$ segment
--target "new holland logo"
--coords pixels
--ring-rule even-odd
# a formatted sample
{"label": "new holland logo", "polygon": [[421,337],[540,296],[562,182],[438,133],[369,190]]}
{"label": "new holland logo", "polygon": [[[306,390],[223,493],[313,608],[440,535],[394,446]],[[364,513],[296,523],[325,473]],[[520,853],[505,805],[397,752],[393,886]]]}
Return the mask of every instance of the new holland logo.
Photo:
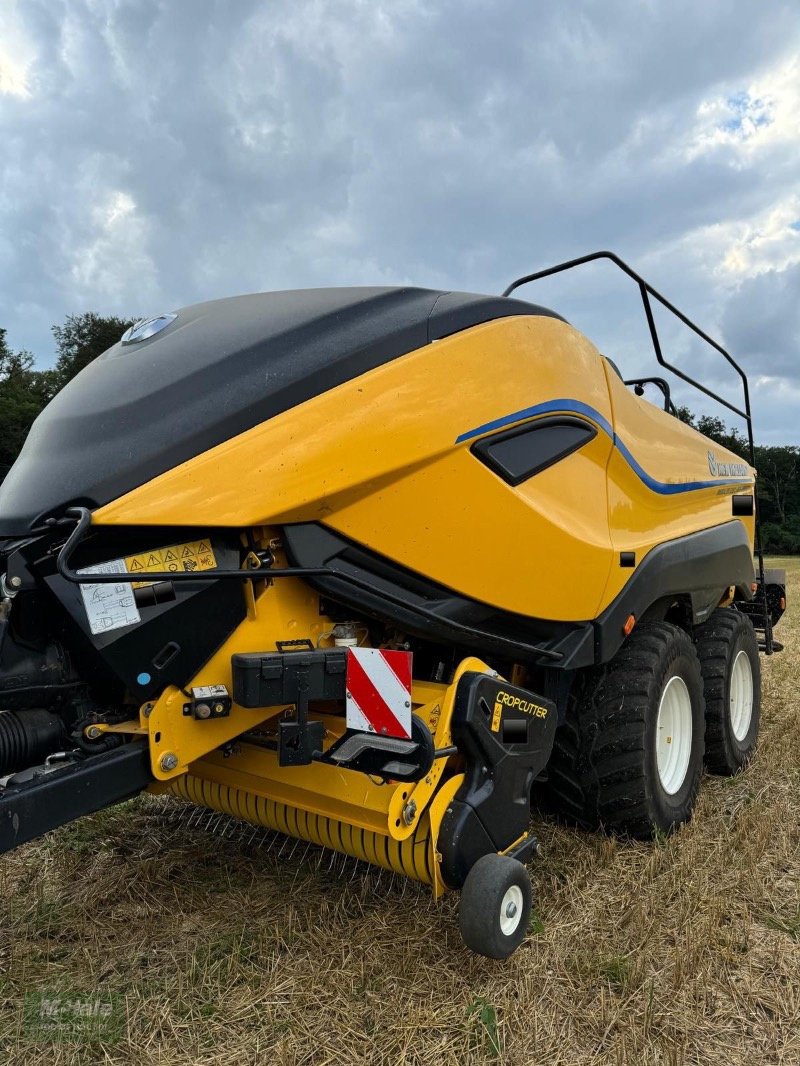
{"label": "new holland logo", "polygon": [[167,313],[152,318],[139,320],[126,330],[121,339],[122,345],[130,345],[151,338],[172,323],[177,317],[177,313]]}
{"label": "new holland logo", "polygon": [[746,477],[748,474],[748,467],[743,463],[727,463],[718,461],[714,453],[710,451],[707,453],[709,470],[712,476],[725,477]]}

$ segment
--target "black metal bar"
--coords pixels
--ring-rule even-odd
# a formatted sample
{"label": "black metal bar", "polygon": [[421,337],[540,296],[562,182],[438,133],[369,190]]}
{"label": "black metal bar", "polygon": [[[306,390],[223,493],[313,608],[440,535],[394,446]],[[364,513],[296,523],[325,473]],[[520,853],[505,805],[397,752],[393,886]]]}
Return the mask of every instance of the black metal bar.
{"label": "black metal bar", "polygon": [[[303,577],[328,575],[332,572],[327,568],[297,568],[288,567],[275,570],[263,568],[257,569],[218,569],[196,572],[174,571],[144,572],[141,578],[147,582],[174,581],[210,581],[219,579],[264,580],[276,577]],[[66,516],[76,519],[76,526],[63,545],[56,559],[57,570],[64,579],[73,584],[106,584],[119,583],[122,575],[118,573],[106,574],[80,573],[72,569],[70,565],[72,555],[77,547],[85,538],[92,524],[91,512],[83,506],[67,509]]]}
{"label": "black metal bar", "polygon": [[[557,274],[592,261],[607,259],[611,261],[638,284],[643,295],[643,300],[658,362],[692,385],[746,420],[750,421],[749,393],[746,376],[741,368],[729,353],[614,253],[605,250],[592,253],[522,277],[511,283],[502,294],[508,297],[514,290],[527,283]],[[745,401],[745,412],[739,409],[666,361],[661,351],[649,302],[648,296],[653,297],[703,340],[720,353],[738,374],[742,382]]]}
{"label": "black metal bar", "polygon": [[676,367],[664,358],[658,335],[646,284],[640,283],[640,291],[655,353],[658,362],[677,376],[724,406],[741,417],[749,421],[749,415]]}
{"label": "black metal bar", "polygon": [[458,754],[459,750],[456,745],[451,745],[443,748],[435,749],[434,754],[434,760],[445,758]]}
{"label": "black metal bar", "polygon": [[[240,569],[232,570],[217,569],[198,572],[145,572],[140,576],[149,582],[162,581],[213,581],[217,579],[269,580],[278,577],[325,577],[339,579],[366,591],[375,592],[373,584],[347,572],[330,567],[287,567],[278,569],[264,568],[257,570]],[[63,545],[56,559],[57,570],[64,579],[74,584],[118,583],[126,577],[132,581],[131,575],[113,574],[81,574],[71,568],[71,555],[87,534],[91,526],[92,516],[87,508],[77,507],[67,510],[66,515],[76,519],[76,526]],[[455,630],[475,636],[475,629],[439,615],[421,606],[409,604],[383,590],[380,595],[388,601]],[[491,641],[507,646],[509,650],[521,650],[534,653],[553,662],[563,659],[562,652],[492,636]]]}
{"label": "black metal bar", "polygon": [[[524,276],[511,283],[501,295],[508,296],[522,285],[558,274],[584,264],[602,259],[611,261],[638,284],[657,362],[687,383],[742,418],[746,424],[750,465],[755,468],[755,451],[748,380],[744,371],[728,352],[652,286],[617,255],[603,249]],[[661,347],[649,297],[655,299],[724,358],[740,377],[744,401],[744,410],[716,393],[665,359]],[[764,583],[764,566],[758,500],[756,492],[754,498],[755,509],[754,514],[755,521],[754,554],[757,561],[761,595],[763,602],[765,622],[765,654],[772,654],[774,647],[773,636]]]}
{"label": "black metal bar", "polygon": [[77,818],[131,798],[147,787],[153,779],[150,767],[149,745],[145,742],[133,741],[104,754],[93,756],[46,773],[31,782],[15,786],[13,782],[0,792],[0,853],[8,851],[45,833]]}
{"label": "black metal bar", "polygon": [[664,378],[658,377],[641,377],[643,378],[626,379],[622,382],[627,386],[643,386],[646,384],[652,384],[659,388],[664,398],[664,410],[675,415],[676,413],[675,407],[671,400],[671,391],[668,383]]}

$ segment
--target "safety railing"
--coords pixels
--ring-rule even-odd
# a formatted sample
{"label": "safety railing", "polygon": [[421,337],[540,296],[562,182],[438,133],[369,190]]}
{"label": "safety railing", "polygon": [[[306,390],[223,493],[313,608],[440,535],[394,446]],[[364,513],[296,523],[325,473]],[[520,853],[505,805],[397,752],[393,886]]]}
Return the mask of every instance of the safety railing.
{"label": "safety railing", "polygon": [[[682,380],[743,419],[747,427],[747,438],[750,464],[755,468],[755,453],[749,387],[746,373],[727,351],[619,257],[613,253],[605,250],[591,253],[518,278],[507,287],[502,295],[507,296],[523,285],[562,273],[590,262],[601,260],[609,260],[636,283],[639,289],[655,355],[659,364]],[[695,379],[665,358],[655,321],[651,299],[655,300],[723,357],[740,378],[744,403],[742,408]],[[755,530],[754,553],[758,563],[759,589],[763,602],[765,645],[765,654],[772,654],[773,648],[772,628],[766,593],[758,501],[755,493],[754,500]]]}

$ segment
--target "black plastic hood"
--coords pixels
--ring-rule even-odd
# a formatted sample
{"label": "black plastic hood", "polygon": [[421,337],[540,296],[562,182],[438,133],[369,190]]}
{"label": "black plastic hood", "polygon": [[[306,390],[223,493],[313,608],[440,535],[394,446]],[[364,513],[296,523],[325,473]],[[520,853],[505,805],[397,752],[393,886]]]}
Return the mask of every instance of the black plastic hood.
{"label": "black plastic hood", "polygon": [[328,288],[247,295],[198,304],[180,310],[174,320],[152,338],[130,344],[117,343],[77,375],[38,416],[19,457],[0,488],[0,536],[22,535],[76,501],[93,508],[103,505],[181,463],[305,400],[437,339],[489,320],[512,315],[558,316],[548,310],[516,299],[413,288]]}

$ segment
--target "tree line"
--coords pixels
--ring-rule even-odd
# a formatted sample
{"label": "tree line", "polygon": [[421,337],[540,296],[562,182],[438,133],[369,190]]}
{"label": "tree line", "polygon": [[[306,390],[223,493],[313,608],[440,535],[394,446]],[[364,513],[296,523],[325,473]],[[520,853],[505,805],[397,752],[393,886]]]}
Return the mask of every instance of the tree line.
{"label": "tree line", "polygon": [[[17,457],[34,419],[54,395],[85,366],[115,343],[134,320],[88,313],[67,316],[63,324],[52,327],[56,357],[54,367],[45,370],[37,369],[34,356],[28,351],[14,351],[9,347],[5,328],[0,331],[0,481]],[[762,523],[763,550],[776,554],[800,554],[800,447],[787,445],[757,446],[755,450],[755,464],[758,471],[758,499]],[[727,426],[722,419],[706,415],[696,416],[686,407],[678,407],[677,416],[717,443],[749,461],[748,442],[740,432]]]}
{"label": "tree line", "polygon": [[57,360],[51,369],[37,370],[33,354],[25,350],[13,351],[8,344],[6,329],[0,328],[0,453],[0,481],[4,478],[20,451],[34,420],[44,407],[69,380],[94,359],[117,342],[133,320],[90,313],[67,316],[63,324],[52,327]]}
{"label": "tree line", "polygon": [[[800,554],[800,448],[792,445],[759,445],[754,447],[759,511],[761,522],[762,548],[772,554]],[[678,417],[720,445],[750,462],[749,444],[745,436],[735,428],[728,427],[721,418],[706,415],[695,417],[687,407],[677,407]]]}

